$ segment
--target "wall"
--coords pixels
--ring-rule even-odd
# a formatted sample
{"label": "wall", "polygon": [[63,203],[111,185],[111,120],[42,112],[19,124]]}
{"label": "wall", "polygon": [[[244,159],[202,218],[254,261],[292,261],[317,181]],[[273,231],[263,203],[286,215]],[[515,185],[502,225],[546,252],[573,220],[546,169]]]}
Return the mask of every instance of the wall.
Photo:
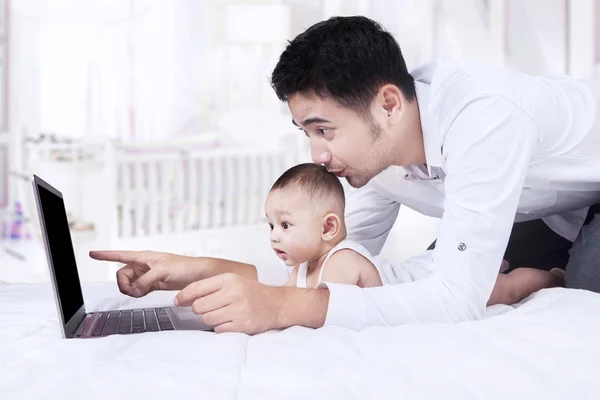
{"label": "wall", "polygon": [[9,66],[10,70],[9,93],[9,110],[10,130],[14,131],[20,126],[25,125],[32,131],[39,131],[41,114],[40,105],[40,29],[39,20],[33,17],[33,9],[41,4],[43,0],[12,0],[10,14],[10,45]]}
{"label": "wall", "polygon": [[[436,0],[377,1],[351,0],[285,0],[280,2],[273,0],[251,0],[243,3],[268,4],[282,3],[289,6],[293,16],[290,27],[290,39],[318,21],[331,15],[348,15],[368,13],[396,35],[411,68],[434,57],[446,55],[481,55],[480,48],[485,41],[466,41],[465,36],[472,33],[475,25],[482,26],[481,20],[474,25],[464,24],[436,24],[433,12],[440,12],[440,17],[472,18],[476,13],[449,8],[460,2]],[[565,0],[488,0],[495,10],[505,12],[511,29],[506,37],[499,35],[489,40],[501,43],[504,38],[512,56],[507,59],[509,66],[531,73],[564,72],[568,63],[571,72],[577,75],[588,75],[590,62],[597,58],[590,35],[596,15],[593,11],[594,0],[575,0],[571,2],[571,19],[565,20]],[[40,12],[47,0],[12,0],[11,21],[10,94],[10,129],[15,132],[22,125],[35,134],[44,127],[44,119],[51,120],[53,112],[41,109],[40,99],[49,95],[53,82],[42,82],[44,74],[40,64],[43,42],[40,25]],[[201,43],[189,42],[181,43],[175,53],[181,63],[187,51],[199,51],[185,66],[189,77],[200,77],[189,85],[193,90],[185,91],[189,79],[183,78],[174,81],[186,96],[195,91],[204,94],[201,102],[193,103],[183,97],[174,96],[173,108],[179,111],[176,117],[183,121],[182,126],[191,131],[210,126],[205,115],[200,113],[197,120],[186,120],[185,114],[193,115],[195,109],[208,109],[212,94],[223,92],[222,82],[204,68],[204,54],[199,49],[223,49],[226,44],[226,6],[239,2],[235,0],[180,0],[177,7],[193,6],[195,10],[178,29],[194,29],[194,38],[204,31],[206,42]],[[434,238],[439,220],[426,217],[402,206],[398,220],[382,253],[394,259],[402,259],[424,250]],[[66,188],[69,180],[64,171],[47,172],[59,186]],[[94,209],[89,199],[85,217],[93,217]],[[566,40],[564,29],[567,22],[574,29]],[[15,181],[20,189],[30,191],[30,187],[19,181]],[[56,57],[54,67],[66,62],[64,58]],[[245,93],[252,92],[249,88],[256,82],[246,82]],[[253,49],[243,48],[237,54],[252,53]],[[474,1],[460,0],[461,6]],[[236,107],[245,104],[237,99]],[[266,78],[262,70],[257,77]],[[68,195],[68,199],[75,199],[76,195]],[[101,201],[101,197],[97,196],[92,200]],[[232,69],[241,69],[237,63]],[[184,13],[180,7],[177,12]],[[452,29],[463,29],[457,32]]]}

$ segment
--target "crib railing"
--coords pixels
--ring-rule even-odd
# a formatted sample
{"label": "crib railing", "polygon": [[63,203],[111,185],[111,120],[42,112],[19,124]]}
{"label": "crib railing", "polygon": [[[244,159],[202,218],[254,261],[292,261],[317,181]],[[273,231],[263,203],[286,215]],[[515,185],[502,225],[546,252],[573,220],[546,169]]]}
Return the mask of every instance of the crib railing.
{"label": "crib railing", "polygon": [[279,150],[213,149],[207,151],[162,153],[155,154],[123,153],[117,154],[117,236],[122,237],[152,236],[215,228],[259,224],[265,222],[264,202],[272,184],[283,171],[299,161],[299,151]]}

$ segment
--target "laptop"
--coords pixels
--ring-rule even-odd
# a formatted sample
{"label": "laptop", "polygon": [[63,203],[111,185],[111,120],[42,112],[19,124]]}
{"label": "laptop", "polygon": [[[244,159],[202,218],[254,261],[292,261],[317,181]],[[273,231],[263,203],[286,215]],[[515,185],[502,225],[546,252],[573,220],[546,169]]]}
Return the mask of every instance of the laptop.
{"label": "laptop", "polygon": [[183,330],[213,330],[210,326],[203,323],[201,317],[193,313],[190,307],[167,307],[104,311],[87,313],[85,307],[65,206],[61,192],[34,174],[32,183],[52,285],[62,332],[63,338],[89,338],[120,334],[134,334],[148,332]]}

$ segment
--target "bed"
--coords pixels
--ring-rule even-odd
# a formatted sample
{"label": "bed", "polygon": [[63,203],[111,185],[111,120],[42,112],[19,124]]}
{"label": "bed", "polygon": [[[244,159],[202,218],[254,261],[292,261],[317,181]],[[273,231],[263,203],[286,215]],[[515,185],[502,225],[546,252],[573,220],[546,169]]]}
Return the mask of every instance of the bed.
{"label": "bed", "polygon": [[[561,289],[544,289],[514,307],[500,306],[489,308],[485,319],[476,322],[367,329],[357,332],[337,327],[329,327],[315,330],[297,327],[252,336],[183,331],[107,337],[98,339],[66,340],[61,338],[50,285],[42,284],[0,284],[0,399],[62,399],[67,398],[110,399],[130,398],[217,399],[269,399],[273,398],[324,399],[371,398],[544,399],[598,399],[600,392],[600,296],[589,292]],[[166,305],[171,305],[174,292],[158,292],[141,299],[132,299],[119,294],[114,283],[84,283],[84,297],[89,310]]]}
{"label": "bed", "polygon": [[[545,289],[513,307],[500,306],[489,308],[484,320],[457,324],[371,328],[356,332],[334,326],[315,330],[299,327],[252,336],[185,331],[109,337],[90,340],[62,340],[49,283],[0,283],[0,399],[126,398],[223,399],[319,398],[330,399],[364,398],[553,399],[600,399],[600,295],[567,289]],[[162,250],[194,255],[231,256],[228,244],[241,254],[257,258],[246,260],[260,265],[275,256],[268,250],[267,229],[260,204],[273,181],[286,167],[300,161],[301,148],[294,144],[265,152],[234,148],[184,151],[138,152],[139,148],[109,147],[106,159],[117,167],[105,173],[104,184],[111,196],[97,196],[97,234],[106,233],[95,246]],[[159,292],[137,300],[120,295],[114,282],[91,283],[91,278],[114,279],[114,265],[110,270],[84,280],[83,289],[88,310],[170,305],[175,293]],[[30,270],[46,271],[43,256],[25,261]],[[272,284],[279,282],[281,269],[273,268],[263,275]],[[402,241],[408,248],[413,231],[406,229]],[[15,282],[23,264],[14,263]],[[64,196],[77,202],[75,189]],[[80,263],[85,257],[78,258],[80,274],[86,270]],[[98,228],[103,219],[107,221],[106,230]],[[88,254],[85,246],[80,246],[80,254]],[[96,263],[88,269],[100,270]]]}

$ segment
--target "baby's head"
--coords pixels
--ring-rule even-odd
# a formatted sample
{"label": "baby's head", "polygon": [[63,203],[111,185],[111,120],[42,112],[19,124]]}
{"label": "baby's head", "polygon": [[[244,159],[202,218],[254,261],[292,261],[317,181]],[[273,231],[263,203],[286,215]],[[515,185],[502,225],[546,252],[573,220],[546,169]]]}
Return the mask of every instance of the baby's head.
{"label": "baby's head", "polygon": [[285,172],[273,185],[265,203],[266,216],[271,228],[270,238],[272,247],[280,258],[289,266],[299,265],[304,262],[314,260],[320,257],[346,237],[346,230],[344,219],[345,199],[342,184],[335,175],[327,171],[324,166],[312,163],[307,163],[294,166]]}

